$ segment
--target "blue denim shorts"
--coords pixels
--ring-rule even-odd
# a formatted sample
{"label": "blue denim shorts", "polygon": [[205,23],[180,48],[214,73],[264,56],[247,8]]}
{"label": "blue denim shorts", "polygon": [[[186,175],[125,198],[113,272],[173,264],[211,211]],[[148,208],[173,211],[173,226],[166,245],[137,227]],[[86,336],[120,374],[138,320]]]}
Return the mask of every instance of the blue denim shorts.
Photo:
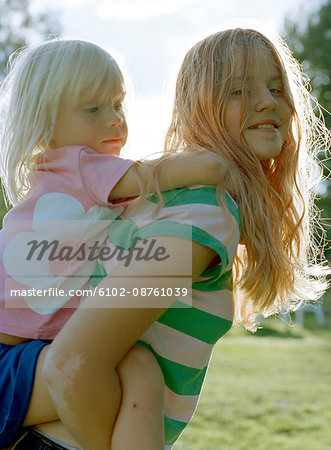
{"label": "blue denim shorts", "polygon": [[18,437],[27,412],[34,382],[35,370],[40,351],[51,341],[31,340],[15,346],[6,345],[0,343],[0,449],[9,445]]}

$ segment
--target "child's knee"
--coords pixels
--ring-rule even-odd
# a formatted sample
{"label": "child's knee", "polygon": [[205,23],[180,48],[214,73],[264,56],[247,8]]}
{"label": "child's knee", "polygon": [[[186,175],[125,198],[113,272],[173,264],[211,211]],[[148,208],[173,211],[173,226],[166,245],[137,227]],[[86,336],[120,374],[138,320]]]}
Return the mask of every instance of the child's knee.
{"label": "child's knee", "polygon": [[134,379],[150,386],[148,388],[155,388],[164,391],[164,380],[162,372],[157,361],[151,352],[147,349],[139,345],[135,345],[126,355],[121,362],[118,368],[119,377],[129,377],[132,383]]}
{"label": "child's knee", "polygon": [[150,422],[152,416],[157,428],[163,427],[164,399],[164,380],[162,372],[156,360],[151,352],[145,348],[136,344],[127,354],[118,367],[118,372],[122,388],[123,400],[129,408],[135,410],[136,414],[141,413],[147,417]]}
{"label": "child's knee", "polygon": [[122,372],[128,370],[132,375],[132,370],[138,373],[142,373],[146,374],[146,370],[152,375],[157,378],[157,377],[163,380],[163,376],[160,368],[158,363],[156,359],[153,355],[151,351],[139,345],[134,345],[126,355],[123,359],[120,364],[120,369]]}

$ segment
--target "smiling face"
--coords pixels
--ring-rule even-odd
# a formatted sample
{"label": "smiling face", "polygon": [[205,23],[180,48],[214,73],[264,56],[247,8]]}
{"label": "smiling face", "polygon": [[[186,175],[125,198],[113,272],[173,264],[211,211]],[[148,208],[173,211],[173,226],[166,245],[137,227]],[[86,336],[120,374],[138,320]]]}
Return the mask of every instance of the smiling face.
{"label": "smiling face", "polygon": [[[240,145],[246,144],[260,160],[274,158],[279,155],[289,131],[291,119],[291,111],[285,95],[281,74],[270,52],[264,51],[258,67],[251,73],[249,73],[243,87],[243,65],[239,52],[235,68],[230,98],[227,104],[225,114],[225,127],[230,136]],[[247,112],[244,123],[241,118],[244,108]]]}

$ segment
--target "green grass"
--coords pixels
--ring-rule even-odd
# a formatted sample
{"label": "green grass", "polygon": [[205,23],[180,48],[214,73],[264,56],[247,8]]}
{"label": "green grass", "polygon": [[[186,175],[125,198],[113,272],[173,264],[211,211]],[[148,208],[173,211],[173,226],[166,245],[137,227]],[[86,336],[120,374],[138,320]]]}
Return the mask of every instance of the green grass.
{"label": "green grass", "polygon": [[264,322],[264,328],[255,334],[250,334],[241,328],[232,329],[216,346],[199,405],[194,417],[174,447],[174,450],[307,450],[331,450],[331,316],[327,316],[327,325],[323,329],[317,326],[315,316],[310,313],[305,313],[305,326],[285,326],[280,319],[270,318]]}

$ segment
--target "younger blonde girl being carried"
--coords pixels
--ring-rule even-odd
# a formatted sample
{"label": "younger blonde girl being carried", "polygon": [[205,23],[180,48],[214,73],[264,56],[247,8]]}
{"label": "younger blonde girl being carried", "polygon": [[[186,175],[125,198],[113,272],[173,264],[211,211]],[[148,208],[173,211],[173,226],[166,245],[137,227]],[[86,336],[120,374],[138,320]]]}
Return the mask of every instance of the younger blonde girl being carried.
{"label": "younger blonde girl being carried", "polygon": [[[0,448],[10,444],[22,427],[56,420],[58,415],[50,398],[43,373],[43,362],[53,340],[78,307],[81,296],[70,294],[89,284],[97,260],[77,260],[68,264],[59,256],[60,266],[50,263],[49,253],[57,241],[68,250],[68,243],[82,241],[85,245],[104,241],[111,223],[125,208],[125,203],[111,203],[114,199],[139,195],[140,189],[153,190],[153,170],[161,161],[136,162],[120,158],[119,154],[127,139],[127,128],[123,106],[125,95],[124,80],[118,65],[106,51],[91,43],[75,40],[52,40],[20,53],[1,90],[1,148],[2,180],[9,202],[15,207],[5,216],[1,239],[0,354]],[[70,430],[74,430],[76,438],[85,449],[109,449],[114,428],[117,442],[127,442],[127,448],[163,448],[163,378],[151,353],[135,346],[120,365],[121,360],[132,345],[120,347],[120,343],[113,341],[111,345],[119,354],[112,370],[105,367],[98,381],[98,368],[94,366],[89,388],[91,400],[79,408],[80,413],[70,418]],[[191,153],[165,159],[157,179],[162,191],[193,184],[217,184],[221,177],[221,160],[211,153]],[[121,391],[129,383],[133,397],[128,400],[143,398],[135,410],[121,401]],[[31,259],[27,253],[34,241],[45,245],[41,258]],[[130,433],[114,426],[121,405],[120,419],[130,423]],[[52,288],[62,289],[63,295],[52,295]],[[30,295],[33,289],[44,292],[43,296]],[[141,386],[148,378],[150,394]],[[75,331],[82,335],[86,332],[83,326]],[[38,439],[35,432],[26,439]],[[112,448],[126,448],[112,443]],[[65,426],[69,419],[63,418]]]}

